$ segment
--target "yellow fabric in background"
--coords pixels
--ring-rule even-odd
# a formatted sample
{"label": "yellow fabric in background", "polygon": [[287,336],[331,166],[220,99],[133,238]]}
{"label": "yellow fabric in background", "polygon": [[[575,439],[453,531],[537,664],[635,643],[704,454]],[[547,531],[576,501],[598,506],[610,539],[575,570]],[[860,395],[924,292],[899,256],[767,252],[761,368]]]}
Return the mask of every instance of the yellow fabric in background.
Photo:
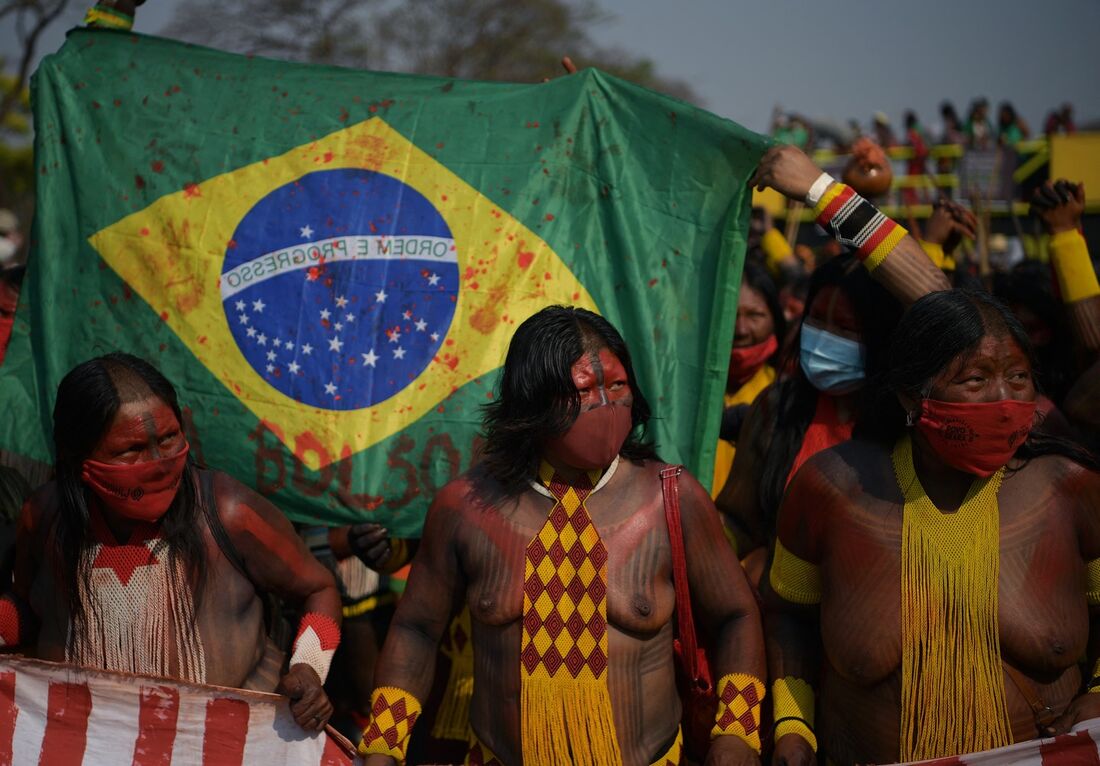
{"label": "yellow fabric in background", "polygon": [[[724,408],[743,404],[750,404],[755,400],[756,396],[775,380],[776,374],[772,366],[766,364],[734,394],[726,394],[724,398]],[[717,445],[711,493],[712,498],[716,498],[728,480],[735,454],[735,446],[733,442],[719,439]]]}

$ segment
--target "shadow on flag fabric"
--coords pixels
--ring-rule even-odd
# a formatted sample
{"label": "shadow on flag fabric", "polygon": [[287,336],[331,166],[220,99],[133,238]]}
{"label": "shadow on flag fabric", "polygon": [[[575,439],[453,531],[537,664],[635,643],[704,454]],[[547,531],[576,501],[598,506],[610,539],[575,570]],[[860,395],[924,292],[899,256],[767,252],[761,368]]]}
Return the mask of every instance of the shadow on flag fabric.
{"label": "shadow on flag fabric", "polygon": [[751,196],[746,185],[766,140],[714,115],[593,70],[535,85],[473,82],[302,65],[238,56],[162,39],[106,30],[78,29],[33,78],[38,186],[31,264],[7,357],[0,371],[0,448],[49,461],[52,404],[58,382],[74,364],[118,349],[151,359],[179,389],[192,449],[200,459],[258,488],[297,522],[331,524],[378,520],[398,535],[415,535],[433,494],[475,461],[482,404],[490,401],[509,340],[517,324],[548,304],[575,304],[601,313],[622,330],[630,346],[641,385],[654,406],[653,432],[663,459],[685,463],[707,482],[716,442]]}

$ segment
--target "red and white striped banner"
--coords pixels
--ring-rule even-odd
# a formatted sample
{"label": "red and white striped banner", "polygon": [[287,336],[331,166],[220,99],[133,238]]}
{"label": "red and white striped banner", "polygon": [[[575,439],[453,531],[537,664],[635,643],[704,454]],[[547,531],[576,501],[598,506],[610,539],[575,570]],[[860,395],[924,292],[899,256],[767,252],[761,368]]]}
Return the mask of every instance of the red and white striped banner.
{"label": "red and white striped banner", "polygon": [[307,733],[294,722],[286,697],[80,668],[69,665],[18,658],[0,657],[0,766],[56,766],[78,764],[101,766],[238,766],[249,763],[264,766],[350,766],[359,762],[347,740],[334,733]]}
{"label": "red and white striped banner", "polygon": [[1022,766],[1100,766],[1100,719],[1091,719],[1077,724],[1073,729],[1072,733],[1055,737],[1027,741],[988,751],[917,762],[920,766],[1006,766],[1010,764]]}

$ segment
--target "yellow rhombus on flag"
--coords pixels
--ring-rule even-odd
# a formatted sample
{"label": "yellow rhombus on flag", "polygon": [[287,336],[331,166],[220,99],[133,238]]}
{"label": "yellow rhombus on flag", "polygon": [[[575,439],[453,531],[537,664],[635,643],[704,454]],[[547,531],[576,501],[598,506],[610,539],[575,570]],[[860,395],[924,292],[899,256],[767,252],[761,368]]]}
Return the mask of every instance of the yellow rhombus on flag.
{"label": "yellow rhombus on flag", "polygon": [[[365,449],[412,424],[464,384],[500,367],[515,324],[548,304],[565,303],[596,310],[594,300],[552,249],[538,236],[376,116],[282,154],[188,186],[97,232],[88,240],[112,269],[160,315],[199,360],[292,451],[299,442],[318,443],[324,450],[298,450],[298,456],[312,470]],[[366,174],[393,192],[396,222],[409,209],[434,226],[434,235],[383,227],[370,233],[324,230],[324,221],[300,225],[302,245],[256,250],[241,262],[236,253],[246,237],[262,244],[265,230],[302,212],[294,194],[316,199],[319,190],[345,209],[360,203],[358,184]],[[332,284],[328,272],[337,264],[368,260],[382,288],[352,298],[334,294],[325,306],[305,298],[314,285]],[[375,328],[379,342],[371,342],[363,311],[394,306],[398,297],[387,294],[387,278],[411,267],[423,281],[421,292],[411,293],[400,323]],[[296,305],[264,303],[262,291],[295,272],[303,278]],[[421,369],[405,370],[401,379],[384,371],[406,363],[405,345],[415,341],[433,349]],[[270,336],[256,328],[276,318],[291,331]],[[303,341],[320,333],[324,343]],[[430,304],[432,315],[416,313]]]}

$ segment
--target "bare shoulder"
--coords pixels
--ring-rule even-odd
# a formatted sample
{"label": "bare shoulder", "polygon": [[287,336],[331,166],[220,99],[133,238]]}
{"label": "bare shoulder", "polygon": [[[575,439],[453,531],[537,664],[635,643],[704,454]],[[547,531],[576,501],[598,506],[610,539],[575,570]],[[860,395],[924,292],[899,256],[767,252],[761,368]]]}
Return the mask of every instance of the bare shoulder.
{"label": "bare shoulder", "polygon": [[232,535],[248,532],[254,532],[256,521],[261,520],[268,524],[291,529],[290,524],[283,513],[270,501],[254,490],[226,473],[211,469],[205,469],[211,473],[218,516],[228,532]]}

